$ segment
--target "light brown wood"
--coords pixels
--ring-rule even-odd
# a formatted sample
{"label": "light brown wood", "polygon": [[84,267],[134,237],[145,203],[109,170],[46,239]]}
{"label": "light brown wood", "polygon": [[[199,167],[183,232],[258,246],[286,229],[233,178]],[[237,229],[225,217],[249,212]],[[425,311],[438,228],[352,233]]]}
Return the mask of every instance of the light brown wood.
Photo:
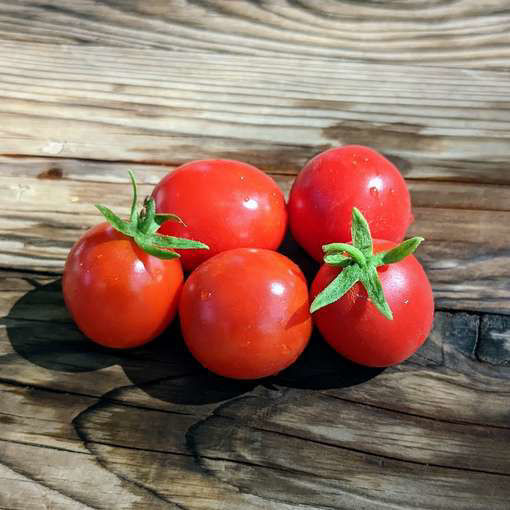
{"label": "light brown wood", "polygon": [[60,46],[2,41],[0,45],[0,66],[5,70],[0,77],[0,110],[2,117],[0,128],[0,154],[59,157],[134,162],[160,162],[171,165],[194,159],[217,157],[241,159],[270,172],[295,174],[308,158],[327,148],[349,143],[367,144],[385,153],[407,177],[476,182],[509,183],[510,135],[510,112],[508,100],[509,73],[478,70],[348,62],[318,59],[308,62],[293,58],[271,57],[241,57],[230,55],[174,53],[155,49],[108,48],[95,46]]}
{"label": "light brown wood", "polygon": [[394,63],[413,63],[469,67],[509,68],[510,18],[506,1],[477,2],[473,0],[422,0],[374,2],[319,0],[267,0],[259,3],[246,0],[214,0],[205,2],[196,0],[106,1],[74,0],[70,2],[51,0],[43,3],[32,0],[14,3],[5,0],[0,3],[0,26],[5,38],[12,40],[60,44],[147,48],[162,48],[174,51],[204,51],[250,55],[298,57],[306,59],[336,58]]}
{"label": "light brown wood", "polygon": [[[424,264],[432,283],[438,307],[461,310],[476,310],[508,313],[510,309],[510,293],[508,289],[510,280],[509,248],[510,232],[510,186],[481,185],[413,180],[410,185],[414,206],[415,220],[408,235],[423,235],[427,240],[416,255]],[[130,188],[126,176],[128,165],[49,159],[30,160],[4,158],[0,164],[5,170],[0,179],[0,187],[3,191],[4,220],[0,226],[0,264],[14,268],[61,272],[69,249],[82,233],[102,219],[92,204],[100,202],[127,216],[130,204]],[[154,183],[172,169],[162,166],[140,165],[134,168],[141,178],[140,194],[149,194]],[[287,194],[294,176],[276,174],[275,179]],[[487,278],[495,282],[487,287]]]}

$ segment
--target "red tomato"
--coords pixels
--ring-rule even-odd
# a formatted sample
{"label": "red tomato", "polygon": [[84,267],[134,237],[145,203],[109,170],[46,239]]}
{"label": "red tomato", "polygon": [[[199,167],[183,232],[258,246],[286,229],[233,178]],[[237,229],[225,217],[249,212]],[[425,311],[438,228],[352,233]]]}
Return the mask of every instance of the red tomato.
{"label": "red tomato", "polygon": [[207,259],[216,254],[234,248],[245,247],[277,249],[281,242],[285,233],[287,218],[284,196],[272,178],[255,167],[241,162],[229,160],[205,160],[191,162],[183,165],[163,178],[153,191],[157,211],[171,211],[184,219],[186,226],[170,221],[163,224],[159,232],[163,234],[193,239],[199,239],[209,246],[210,250],[177,250],[181,255],[181,261],[185,270],[191,270]]}
{"label": "red tomato", "polygon": [[398,242],[402,240],[412,219],[410,197],[404,180],[396,167],[376,151],[366,147],[352,145],[326,151],[318,155],[308,162],[299,174],[292,187],[289,199],[289,223],[294,238],[317,261],[322,261],[322,245],[334,242],[351,242],[351,212],[354,205],[360,210],[368,221],[373,237]]}
{"label": "red tomato", "polygon": [[291,260],[280,254],[271,250],[241,248],[221,253],[202,264],[190,275],[183,288],[179,309],[182,331],[186,344],[196,359],[209,370],[222,376],[240,379],[256,379],[277,373],[295,361],[305,347],[311,334],[312,322],[308,309],[309,305],[307,285],[301,270]]}
{"label": "red tomato", "polygon": [[85,335],[99,344],[114,348],[132,348],[143,344],[158,336],[175,316],[178,299],[183,280],[183,275],[180,262],[178,258],[164,260],[146,253],[130,238],[112,228],[108,223],[102,223],[86,232],[73,247],[67,258],[63,278],[63,292],[66,304],[74,320]]}
{"label": "red tomato", "polygon": [[[433,320],[434,306],[432,291],[429,281],[421,265],[412,254],[396,263],[381,266],[377,269],[386,299],[393,313],[393,320],[387,320],[367,298],[367,292],[360,282],[356,283],[344,296],[314,313],[314,321],[324,338],[334,349],[345,357],[359,364],[375,367],[383,367],[399,363],[409,357],[423,344],[431,329]],[[312,284],[311,293],[313,298],[337,276],[340,270],[325,263],[320,269]],[[394,248],[396,244],[389,241],[374,240],[374,254]]]}

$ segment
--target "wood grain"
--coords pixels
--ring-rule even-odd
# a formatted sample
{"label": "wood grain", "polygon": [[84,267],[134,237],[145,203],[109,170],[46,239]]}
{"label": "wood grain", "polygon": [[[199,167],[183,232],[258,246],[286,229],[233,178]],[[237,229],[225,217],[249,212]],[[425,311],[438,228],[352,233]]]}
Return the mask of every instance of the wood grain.
{"label": "wood grain", "polygon": [[[417,179],[410,181],[415,220],[408,235],[423,235],[427,240],[420,249],[418,257],[424,264],[433,285],[437,307],[444,309],[471,310],[510,313],[510,274],[509,270],[510,226],[510,186],[480,185],[446,182],[437,184]],[[55,272],[61,272],[69,249],[85,230],[102,220],[92,205],[99,200],[124,215],[128,215],[130,188],[125,175],[128,165],[49,158],[31,159],[3,158],[0,162],[0,186],[4,191],[4,216],[0,231],[0,264],[6,267]],[[171,167],[152,165],[139,165],[134,168],[141,180],[140,194],[149,194],[153,186]],[[294,176],[275,174],[275,179],[287,194]],[[300,250],[296,248],[295,254],[309,264]]]}
{"label": "wood grain", "polygon": [[5,0],[0,3],[0,28],[5,39],[20,42],[147,48],[162,48],[175,51],[203,51],[249,55],[299,57],[304,59],[333,58],[393,63],[413,63],[469,67],[509,68],[510,54],[510,15],[507,2],[500,0],[482,3],[471,0],[452,0],[364,2],[321,0],[272,0],[260,2],[245,0],[175,0],[129,1],[109,0],[98,3],[88,0],[65,2],[51,0],[43,3],[32,0],[13,3]]}
{"label": "wood grain", "polygon": [[[12,297],[0,303],[1,322],[0,475],[7,478],[11,487],[27,484],[27,495],[42,494],[58,508],[150,508],[291,510],[297,506],[315,510],[353,508],[404,508],[505,509],[510,494],[508,452],[510,366],[495,367],[478,356],[502,328],[475,314],[437,312],[434,330],[424,347],[404,365],[383,372],[355,366],[335,356],[317,336],[297,364],[262,384],[241,384],[213,377],[198,366],[186,351],[179,336],[166,335],[146,347],[126,352],[100,351],[78,333],[65,310],[58,284],[51,278],[20,272],[2,280],[2,295]],[[0,492],[0,508],[21,508],[21,498]],[[90,486],[105,488],[99,493]]]}
{"label": "wood grain", "polygon": [[[510,105],[510,12],[506,0],[400,0],[380,1],[284,0],[18,1],[0,0],[0,364],[0,510],[78,509],[125,510],[507,510],[510,497]],[[307,350],[292,367],[269,379],[252,383],[224,380],[206,372],[188,353],[176,322],[150,345],[124,352],[103,349],[86,340],[75,327],[63,303],[60,278],[67,251],[84,230],[101,220],[92,205],[100,201],[126,216],[129,205],[128,167],[134,170],[144,195],[169,171],[189,159],[230,158],[247,161],[270,173],[287,195],[296,173],[309,158],[329,147],[353,143],[371,145],[396,163],[411,189],[415,220],[408,233],[427,237],[418,254],[433,284],[437,308],[433,330],[424,346],[404,364],[385,370],[356,367],[331,351],[315,331]],[[281,250],[299,262],[309,279],[318,268],[288,236]]]}
{"label": "wood grain", "polygon": [[310,157],[329,147],[350,143],[368,144],[385,153],[407,177],[490,183],[509,183],[508,162],[510,158],[510,112],[507,92],[510,86],[509,73],[480,70],[361,63],[319,59],[308,62],[293,58],[271,57],[243,57],[205,53],[179,53],[154,49],[110,48],[91,46],[60,46],[2,41],[0,45],[0,64],[4,70],[0,78],[0,154],[60,157],[102,160],[177,164],[193,159],[223,157],[245,160],[269,172],[295,174]]}

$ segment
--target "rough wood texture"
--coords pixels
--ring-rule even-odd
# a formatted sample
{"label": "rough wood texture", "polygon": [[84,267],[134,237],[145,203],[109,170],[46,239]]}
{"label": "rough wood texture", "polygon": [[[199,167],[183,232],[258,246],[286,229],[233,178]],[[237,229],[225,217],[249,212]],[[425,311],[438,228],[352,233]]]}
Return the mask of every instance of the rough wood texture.
{"label": "rough wood texture", "polygon": [[[131,510],[396,510],[508,510],[510,498],[510,175],[510,12],[506,0],[424,0],[366,1],[298,0],[6,1],[0,0],[0,385],[0,510],[78,509]],[[316,334],[299,362],[277,376],[257,383],[229,382],[206,373],[184,348],[177,323],[148,347],[116,353],[93,345],[75,328],[64,306],[59,277],[70,245],[99,218],[92,204],[101,201],[126,215],[128,208],[126,169],[133,168],[145,194],[160,178],[185,160],[209,157],[240,158],[269,172],[287,194],[295,174],[306,160],[322,150],[345,143],[370,144],[394,161],[408,181],[416,220],[409,233],[427,237],[419,253],[433,284],[437,308],[434,328],[425,346],[403,365],[382,371],[354,366],[333,353]],[[288,237],[281,250],[299,262],[309,278],[318,268]]]}
{"label": "rough wood texture", "polygon": [[52,0],[44,2],[29,0],[14,2],[3,0],[0,4],[0,27],[6,38],[14,41],[144,48],[162,48],[174,51],[204,51],[250,55],[298,57],[309,59],[324,57],[394,63],[398,62],[470,67],[509,67],[510,13],[506,0],[477,1],[473,0],[391,0],[387,1],[281,0],[252,1],[248,0],[153,0],[149,1],[131,0],[75,0],[67,2]]}
{"label": "rough wood texture", "polygon": [[[295,366],[262,384],[240,384],[211,377],[192,360],[174,328],[152,345],[134,351],[114,353],[98,349],[80,335],[66,313],[57,279],[10,272],[3,282],[1,354],[0,459],[11,488],[25,480],[30,494],[43,492],[63,508],[72,508],[70,501],[81,503],[86,508],[255,508],[290,509],[302,504],[304,508],[391,508],[404,502],[407,508],[505,509],[510,496],[508,448],[510,367],[495,367],[478,359],[500,329],[486,324],[479,333],[481,317],[471,314],[438,312],[433,333],[425,347],[403,366],[385,371],[358,368],[331,354],[318,337]],[[15,495],[10,489],[5,497],[0,490],[0,503],[6,508],[17,508]],[[101,492],[89,490],[91,484],[104,488]]]}
{"label": "rough wood texture", "polygon": [[[420,248],[418,255],[426,267],[434,288],[437,306],[444,309],[473,310],[504,313],[510,313],[510,186],[504,186],[428,181],[418,179],[409,181],[414,207],[415,222],[409,233],[422,235],[428,240]],[[0,158],[0,187],[5,190],[3,200],[3,221],[0,227],[0,263],[14,268],[61,272],[69,248],[84,230],[102,219],[92,204],[99,201],[127,215],[129,206],[129,186],[126,175],[127,164],[48,158]],[[144,165],[131,166],[144,184],[140,187],[141,193],[149,193],[153,185],[172,168],[163,166]],[[292,175],[273,174],[284,191],[288,192],[293,179]],[[55,196],[60,201],[56,207]]]}
{"label": "rough wood texture", "polygon": [[177,163],[202,157],[226,157],[243,159],[272,172],[294,174],[308,158],[329,147],[347,143],[369,144],[391,157],[407,177],[463,181],[509,183],[510,135],[509,74],[495,71],[348,62],[323,59],[309,61],[279,57],[243,57],[205,53],[179,53],[153,49],[109,48],[94,46],[58,46],[1,41],[0,46],[0,65],[4,71],[0,77],[0,110],[3,120],[0,130],[0,153],[128,161]]}

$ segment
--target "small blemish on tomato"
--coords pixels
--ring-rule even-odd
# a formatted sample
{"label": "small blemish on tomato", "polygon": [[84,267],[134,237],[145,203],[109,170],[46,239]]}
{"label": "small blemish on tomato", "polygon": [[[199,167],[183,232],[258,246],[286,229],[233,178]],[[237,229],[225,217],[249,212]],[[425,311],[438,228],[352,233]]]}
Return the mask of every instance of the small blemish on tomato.
{"label": "small blemish on tomato", "polygon": [[200,298],[202,301],[206,300],[211,297],[212,293],[213,292],[202,290],[200,294]]}

